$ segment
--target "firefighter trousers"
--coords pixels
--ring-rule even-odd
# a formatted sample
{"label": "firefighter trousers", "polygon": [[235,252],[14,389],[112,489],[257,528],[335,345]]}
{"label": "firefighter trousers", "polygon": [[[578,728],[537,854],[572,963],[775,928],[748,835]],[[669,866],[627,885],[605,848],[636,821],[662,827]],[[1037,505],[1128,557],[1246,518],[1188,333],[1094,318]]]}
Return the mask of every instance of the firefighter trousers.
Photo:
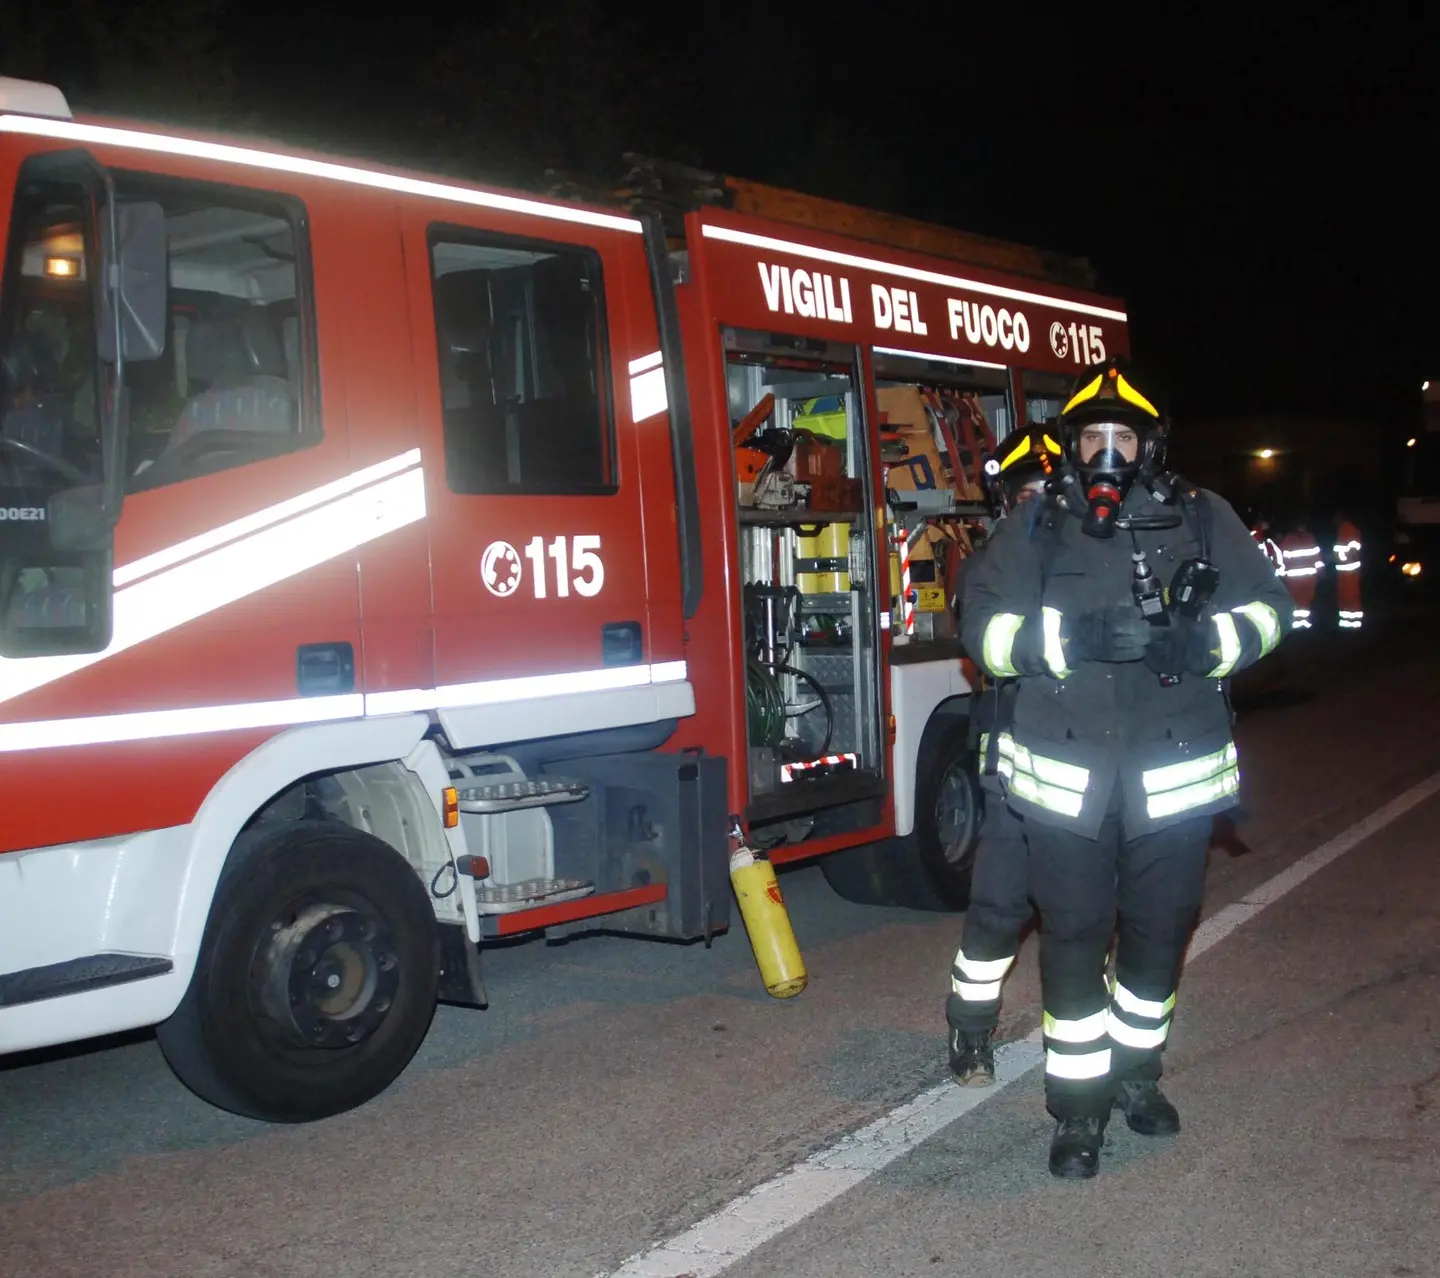
{"label": "firefighter trousers", "polygon": [[972,1033],[995,1030],[1001,1005],[1001,983],[1017,955],[1021,932],[1035,911],[1030,898],[1030,876],[1023,821],[1008,808],[1002,793],[986,791],[983,821],[975,855],[970,899],[959,949],[952,967],[951,991],[945,1008],[950,1028]]}
{"label": "firefighter trousers", "polygon": [[[1120,814],[1120,785],[1116,783],[1114,801],[1097,839],[1030,821],[1026,828],[1032,889],[1041,912],[1041,968],[1046,1054],[1046,1103],[1056,1118],[1098,1116],[1108,1113],[1117,1080],[1158,1080],[1185,947],[1200,908],[1211,818],[1192,818],[1135,838],[1126,838]],[[1113,985],[1106,980],[1107,958],[1119,922]]]}

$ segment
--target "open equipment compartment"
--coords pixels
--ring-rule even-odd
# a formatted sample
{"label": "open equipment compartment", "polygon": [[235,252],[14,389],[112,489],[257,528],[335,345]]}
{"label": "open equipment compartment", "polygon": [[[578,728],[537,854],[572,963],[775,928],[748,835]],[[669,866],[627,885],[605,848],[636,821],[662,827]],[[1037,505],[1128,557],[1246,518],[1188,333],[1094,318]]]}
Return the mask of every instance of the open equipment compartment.
{"label": "open equipment compartment", "polygon": [[727,328],[724,333],[727,385],[734,457],[747,668],[746,697],[750,818],[759,822],[845,803],[879,792],[885,777],[879,678],[880,610],[877,603],[872,467],[858,354],[853,346]]}

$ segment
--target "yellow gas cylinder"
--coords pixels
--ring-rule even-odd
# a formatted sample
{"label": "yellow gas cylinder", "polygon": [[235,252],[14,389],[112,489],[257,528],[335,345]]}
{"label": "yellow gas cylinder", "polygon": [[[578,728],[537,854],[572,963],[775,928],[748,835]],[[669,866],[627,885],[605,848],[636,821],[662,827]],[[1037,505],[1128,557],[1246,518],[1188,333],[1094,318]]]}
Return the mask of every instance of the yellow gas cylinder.
{"label": "yellow gas cylinder", "polygon": [[765,856],[742,846],[732,854],[730,862],[731,880],[762,978],[769,993],[778,998],[794,997],[806,987],[808,979],[773,867]]}

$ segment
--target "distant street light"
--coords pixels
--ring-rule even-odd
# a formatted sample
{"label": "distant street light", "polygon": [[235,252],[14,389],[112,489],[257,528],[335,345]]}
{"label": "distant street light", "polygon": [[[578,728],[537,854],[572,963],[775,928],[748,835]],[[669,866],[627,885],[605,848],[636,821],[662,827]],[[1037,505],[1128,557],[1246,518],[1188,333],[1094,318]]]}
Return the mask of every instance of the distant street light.
{"label": "distant street light", "polygon": [[1259,456],[1263,459],[1271,459],[1275,452],[1271,449],[1267,448],[1260,451]]}
{"label": "distant street light", "polygon": [[1406,440],[1406,448],[1412,448],[1416,446],[1417,440],[1414,436]]}

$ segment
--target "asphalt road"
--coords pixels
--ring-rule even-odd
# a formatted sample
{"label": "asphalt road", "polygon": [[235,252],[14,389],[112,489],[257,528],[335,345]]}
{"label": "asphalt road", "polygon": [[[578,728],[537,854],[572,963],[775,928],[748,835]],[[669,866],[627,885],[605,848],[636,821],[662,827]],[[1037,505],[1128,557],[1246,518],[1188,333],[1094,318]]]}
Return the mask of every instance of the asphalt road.
{"label": "asphalt road", "polygon": [[[944,1080],[943,1007],[958,918],[852,906],[835,897],[812,866],[785,875],[785,893],[812,978],[804,995],[783,1004],[765,996],[739,926],[708,950],[616,938],[518,944],[487,957],[490,1011],[442,1008],[417,1062],[388,1095],[359,1111],[304,1128],[267,1127],[210,1109],[173,1080],[149,1035],[0,1063],[0,1276],[211,1277],[600,1275]],[[1028,1074],[727,1269],[731,1275],[1086,1274],[1429,1275],[1440,1271],[1440,875],[1435,856],[1440,797],[1418,805],[1234,931],[1187,968],[1167,1066],[1167,1085],[1186,1125],[1177,1140],[1146,1142],[1115,1122],[1098,1181],[1064,1185],[1048,1177],[1039,1073]],[[1440,768],[1440,677],[1426,620],[1415,618],[1358,637],[1301,636],[1240,688],[1243,809],[1218,825],[1207,890],[1207,915],[1238,899]],[[1033,938],[1007,986],[1004,1036],[1021,1039],[1040,1020]]]}

